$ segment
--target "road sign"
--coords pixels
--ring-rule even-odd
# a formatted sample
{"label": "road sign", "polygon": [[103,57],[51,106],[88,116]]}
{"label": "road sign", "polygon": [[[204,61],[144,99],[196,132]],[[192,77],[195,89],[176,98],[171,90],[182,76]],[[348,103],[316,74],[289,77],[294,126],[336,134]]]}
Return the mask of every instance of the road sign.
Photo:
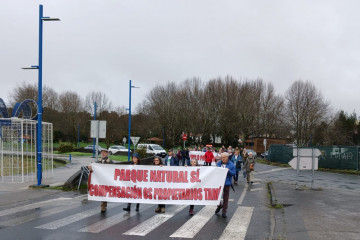
{"label": "road sign", "polygon": [[90,137],[93,138],[106,138],[106,121],[92,120],[91,123],[91,132]]}
{"label": "road sign", "polygon": [[187,135],[185,134],[182,135],[182,140],[185,141],[187,140]]}
{"label": "road sign", "polygon": [[[312,157],[300,157],[299,170],[312,170]],[[288,163],[293,169],[297,170],[297,157],[295,157]],[[314,159],[314,170],[317,170],[318,168],[318,159],[316,156]]]}
{"label": "road sign", "polygon": [[131,136],[130,139],[131,137],[131,141],[132,141],[134,146],[136,146],[140,138],[141,137],[135,137]]}
{"label": "road sign", "polygon": [[[310,148],[301,148],[300,150],[300,147],[297,151],[297,148],[294,148],[293,151],[293,156],[296,157],[297,155],[298,150],[299,150],[300,154],[300,157],[312,157],[312,149]],[[321,154],[320,150],[318,149],[314,149],[314,155],[315,157],[319,157]]]}
{"label": "road sign", "polygon": [[267,139],[264,139],[263,141],[263,145],[266,146],[267,144]]}

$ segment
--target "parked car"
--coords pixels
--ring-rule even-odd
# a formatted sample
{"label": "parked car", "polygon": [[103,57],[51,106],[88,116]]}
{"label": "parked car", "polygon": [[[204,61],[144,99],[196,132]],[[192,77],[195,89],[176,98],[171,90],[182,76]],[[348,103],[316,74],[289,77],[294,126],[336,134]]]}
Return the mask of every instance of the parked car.
{"label": "parked car", "polygon": [[138,144],[137,149],[144,148],[146,149],[146,153],[150,154],[154,154],[159,156],[164,157],[166,156],[166,152],[160,145],[156,144]]}
{"label": "parked car", "polygon": [[[111,146],[108,150],[110,155],[111,154],[114,154],[118,152],[126,152],[127,154],[128,150],[126,147],[119,145],[113,145],[115,146]],[[132,152],[131,149],[130,152]]]}
{"label": "parked car", "polygon": [[[95,145],[87,145],[89,146],[84,147],[84,149],[89,150],[93,150],[94,146]],[[102,149],[106,149],[101,147],[102,146],[98,146],[98,152],[101,152]]]}
{"label": "parked car", "polygon": [[253,157],[256,158],[257,156],[257,154],[254,150],[250,149],[246,149],[246,151],[248,156],[251,151],[253,153]]}
{"label": "parked car", "polygon": [[261,153],[261,157],[264,158],[268,158],[269,154],[268,155],[268,151],[267,151],[263,153]]}

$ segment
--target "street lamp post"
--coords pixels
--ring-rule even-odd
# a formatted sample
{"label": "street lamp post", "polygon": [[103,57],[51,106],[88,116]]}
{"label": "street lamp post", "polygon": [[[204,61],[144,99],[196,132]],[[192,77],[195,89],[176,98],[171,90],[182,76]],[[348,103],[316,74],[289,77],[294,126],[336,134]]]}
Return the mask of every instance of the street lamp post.
{"label": "street lamp post", "polygon": [[[131,138],[130,140],[131,130],[131,89],[133,88],[137,88],[139,87],[132,86],[131,80],[129,80],[129,110],[128,108],[129,112],[129,117],[128,134],[128,161],[130,161],[130,146]],[[135,149],[134,150],[135,152]]]}
{"label": "street lamp post", "polygon": [[38,71],[38,91],[37,124],[36,140],[37,162],[37,186],[41,186],[42,176],[42,115],[43,111],[42,106],[42,50],[43,28],[43,21],[60,21],[60,19],[56,18],[44,17],[43,14],[43,5],[39,5],[39,48],[38,65],[36,66],[32,66],[29,68],[22,68],[25,69],[37,69]]}

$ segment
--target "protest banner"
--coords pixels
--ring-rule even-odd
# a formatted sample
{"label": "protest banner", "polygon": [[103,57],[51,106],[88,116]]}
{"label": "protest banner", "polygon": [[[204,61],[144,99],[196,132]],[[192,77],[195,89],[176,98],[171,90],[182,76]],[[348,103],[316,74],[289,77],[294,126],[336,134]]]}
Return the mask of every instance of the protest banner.
{"label": "protest banner", "polygon": [[[204,165],[205,159],[205,152],[199,151],[190,151],[189,154],[190,159],[197,159],[199,165]],[[215,158],[218,154],[219,153],[214,152],[213,153]],[[216,164],[215,160],[213,163],[212,161],[212,166],[215,166]]]}
{"label": "protest banner", "polygon": [[114,202],[141,203],[158,204],[203,205],[219,205],[221,198],[224,184],[228,169],[215,167],[180,167],[133,165],[126,165],[102,164],[92,163],[91,165],[93,170],[90,179],[88,195],[88,200]]}

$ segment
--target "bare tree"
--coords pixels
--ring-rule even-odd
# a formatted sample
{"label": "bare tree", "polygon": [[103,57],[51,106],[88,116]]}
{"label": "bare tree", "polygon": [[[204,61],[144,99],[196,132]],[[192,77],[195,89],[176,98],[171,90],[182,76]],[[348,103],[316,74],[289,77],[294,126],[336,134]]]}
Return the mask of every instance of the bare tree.
{"label": "bare tree", "polygon": [[329,105],[324,99],[320,91],[317,91],[314,85],[308,81],[305,82],[300,79],[292,84],[286,93],[286,108],[287,118],[290,124],[292,125],[296,132],[296,141],[299,146],[303,145],[308,143],[315,130],[316,127],[325,119],[329,109]]}
{"label": "bare tree", "polygon": [[[11,91],[10,96],[10,101],[11,105],[15,105],[18,102],[20,102],[27,99],[32,99],[36,101],[38,100],[38,86],[36,83],[32,84],[22,83],[24,84],[19,85],[14,89]],[[56,109],[58,106],[58,93],[53,89],[47,86],[43,86],[43,107],[45,108]]]}
{"label": "bare tree", "polygon": [[264,90],[261,95],[260,100],[260,126],[261,132],[264,137],[284,137],[289,134],[290,129],[286,128],[286,122],[284,119],[285,114],[284,107],[285,106],[283,97],[275,94],[274,86],[269,82],[268,84],[264,86]]}
{"label": "bare tree", "polygon": [[97,115],[101,115],[102,112],[107,111],[111,111],[112,105],[111,101],[109,99],[106,95],[105,93],[98,91],[100,92],[92,92],[86,95],[85,102],[85,109],[87,112],[92,113],[94,112],[94,102],[96,102],[96,107],[97,105],[96,111]]}
{"label": "bare tree", "polygon": [[58,109],[59,105],[59,96],[57,92],[51,88],[47,86],[44,86],[43,93],[43,106],[44,108],[48,108],[53,109],[53,110]]}
{"label": "bare tree", "polygon": [[63,114],[64,126],[63,125],[64,130],[70,137],[73,142],[77,141],[76,140],[76,136],[77,126],[80,122],[82,120],[81,118],[81,114],[80,114],[83,110],[83,102],[81,98],[76,92],[68,91],[61,94],[60,93],[59,100],[59,106],[60,110]]}

